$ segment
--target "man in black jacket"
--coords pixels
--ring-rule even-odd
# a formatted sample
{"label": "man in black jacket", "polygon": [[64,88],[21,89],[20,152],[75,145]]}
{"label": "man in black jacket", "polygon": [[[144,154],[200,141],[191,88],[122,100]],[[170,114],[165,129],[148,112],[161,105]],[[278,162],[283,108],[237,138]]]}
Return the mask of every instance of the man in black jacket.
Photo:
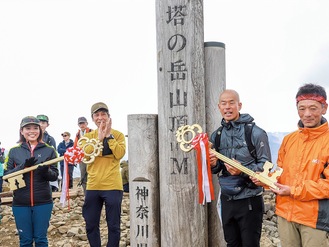
{"label": "man in black jacket", "polygon": [[[263,208],[262,187],[257,186],[251,182],[248,175],[243,173],[236,168],[218,159],[212,152],[210,155],[210,162],[212,169],[212,173],[219,173],[219,182],[221,189],[220,199],[222,223],[226,242],[228,247],[259,247],[260,243],[263,213]],[[266,132],[253,123],[253,118],[248,114],[240,114],[242,104],[239,98],[239,94],[233,90],[226,90],[220,94],[218,107],[223,118],[221,123],[222,125],[219,141],[216,137],[219,135],[218,130],[214,131],[210,139],[216,151],[231,159],[235,160],[252,171],[263,171],[263,166],[265,162],[271,160],[270,148]],[[251,135],[251,142],[255,148],[255,158],[249,151],[245,136],[245,126],[248,124],[253,124]]]}
{"label": "man in black jacket", "polygon": [[[56,150],[56,142],[55,140],[46,130],[49,125],[49,117],[43,114],[39,114],[41,115],[37,115],[37,119],[40,121],[40,125],[42,130],[42,140],[46,143],[51,146]],[[59,185],[58,181],[52,181],[51,180],[50,185],[52,192],[55,192],[59,190]]]}

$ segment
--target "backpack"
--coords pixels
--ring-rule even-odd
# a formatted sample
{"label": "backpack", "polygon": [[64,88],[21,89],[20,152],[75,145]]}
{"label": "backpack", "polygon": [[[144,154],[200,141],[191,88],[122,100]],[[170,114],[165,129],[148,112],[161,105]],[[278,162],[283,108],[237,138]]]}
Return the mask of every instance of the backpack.
{"label": "backpack", "polygon": [[[245,140],[249,151],[251,156],[253,157],[256,163],[257,163],[257,158],[256,149],[252,143],[251,138],[252,130],[255,124],[256,123],[252,122],[250,123],[245,123],[244,130],[245,128]],[[217,129],[217,133],[215,139],[215,143],[216,147],[219,147],[220,145],[221,132],[223,128],[223,126],[221,126]]]}

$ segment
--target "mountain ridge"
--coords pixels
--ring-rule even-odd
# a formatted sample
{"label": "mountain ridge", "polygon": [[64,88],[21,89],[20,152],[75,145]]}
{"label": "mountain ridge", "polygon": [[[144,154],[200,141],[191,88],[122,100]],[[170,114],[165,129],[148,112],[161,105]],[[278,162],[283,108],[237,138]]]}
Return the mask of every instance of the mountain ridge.
{"label": "mountain ridge", "polygon": [[278,155],[278,152],[283,139],[289,132],[267,132],[268,137],[269,141],[270,148],[271,150],[271,156],[272,162],[270,163],[276,164]]}

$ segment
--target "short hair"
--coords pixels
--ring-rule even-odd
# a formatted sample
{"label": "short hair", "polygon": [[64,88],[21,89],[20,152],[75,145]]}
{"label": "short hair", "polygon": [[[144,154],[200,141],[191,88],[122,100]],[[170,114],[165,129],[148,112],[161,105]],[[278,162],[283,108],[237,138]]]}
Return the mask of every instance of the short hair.
{"label": "short hair", "polygon": [[299,97],[297,96],[306,95],[315,95],[322,96],[326,101],[327,99],[327,95],[325,90],[322,86],[315,84],[311,83],[307,83],[300,87],[296,95],[296,99]]}

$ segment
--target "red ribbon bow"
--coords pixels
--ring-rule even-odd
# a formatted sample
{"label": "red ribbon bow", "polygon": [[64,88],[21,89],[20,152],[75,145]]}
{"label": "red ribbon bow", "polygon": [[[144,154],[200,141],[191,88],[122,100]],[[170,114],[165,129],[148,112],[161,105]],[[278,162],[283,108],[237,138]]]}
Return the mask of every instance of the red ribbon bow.
{"label": "red ribbon bow", "polygon": [[82,149],[76,146],[68,148],[64,154],[64,168],[62,182],[62,191],[60,201],[64,207],[66,200],[68,203],[68,209],[70,209],[69,200],[70,199],[69,194],[69,173],[68,164],[77,164],[81,162],[84,157],[84,153]]}
{"label": "red ribbon bow", "polygon": [[197,153],[198,173],[199,196],[199,203],[204,205],[206,201],[207,202],[211,202],[211,200],[214,200],[214,190],[212,182],[212,175],[210,166],[209,153],[209,142],[208,135],[205,133],[200,133],[202,134],[198,134],[193,138],[191,146],[195,149]]}

